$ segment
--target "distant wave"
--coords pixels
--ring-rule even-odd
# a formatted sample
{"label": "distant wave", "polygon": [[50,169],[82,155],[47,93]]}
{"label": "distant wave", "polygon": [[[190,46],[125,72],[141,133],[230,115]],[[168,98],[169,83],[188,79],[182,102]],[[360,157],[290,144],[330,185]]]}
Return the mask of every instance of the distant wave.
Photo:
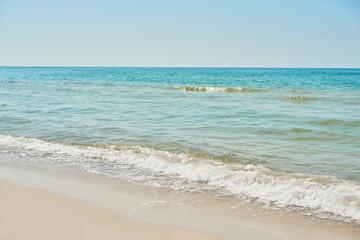
{"label": "distant wave", "polygon": [[5,83],[14,83],[17,81],[7,80],[1,80],[0,82]]}
{"label": "distant wave", "polygon": [[354,219],[360,223],[360,183],[337,179],[336,177],[293,173],[277,172],[261,166],[217,162],[213,160],[196,158],[186,154],[179,154],[138,146],[99,146],[71,145],[45,141],[39,139],[14,136],[0,134],[0,145],[6,147],[17,148],[51,154],[58,154],[76,158],[97,159],[97,161],[109,161],[116,164],[130,166],[150,170],[156,173],[172,177],[203,182],[210,186],[216,186],[227,190],[240,197],[254,198],[264,203],[281,207],[292,206],[311,209],[315,212],[330,213],[347,218]]}
{"label": "distant wave", "polygon": [[314,101],[318,101],[321,99],[316,97],[311,97],[303,95],[294,95],[296,96],[292,96],[288,98],[290,100],[297,103],[309,102]]}
{"label": "distant wave", "polygon": [[61,91],[67,91],[80,92],[84,92],[88,91],[87,89],[75,88],[56,88],[56,90]]}
{"label": "distant wave", "polygon": [[223,92],[230,93],[249,92],[256,92],[263,91],[260,89],[245,88],[237,87],[220,87],[212,86],[214,87],[206,86],[176,86],[172,88],[175,89],[179,89],[180,91],[187,92]]}

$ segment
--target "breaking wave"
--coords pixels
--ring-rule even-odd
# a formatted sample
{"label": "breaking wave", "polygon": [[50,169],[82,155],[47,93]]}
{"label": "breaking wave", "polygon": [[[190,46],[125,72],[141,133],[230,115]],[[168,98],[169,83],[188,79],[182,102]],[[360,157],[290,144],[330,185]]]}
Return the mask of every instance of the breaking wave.
{"label": "breaking wave", "polygon": [[84,92],[88,91],[87,89],[77,88],[57,88],[56,90],[60,91],[64,91],[77,92]]}
{"label": "breaking wave", "polygon": [[176,86],[172,88],[175,89],[179,89],[180,91],[187,92],[223,92],[230,93],[249,92],[258,92],[263,90],[257,89],[248,88],[234,87],[220,87],[212,86],[214,87],[206,86]]}
{"label": "breaking wave", "polygon": [[[46,141],[38,139],[0,134],[0,146],[39,152],[46,155],[51,154],[59,154],[68,159],[89,159],[100,162],[110,162],[120,166],[125,165],[137,169],[145,169],[164,176],[197,181],[229,191],[239,197],[254,198],[263,203],[282,207],[293,206],[312,210],[316,212],[328,213],[343,217],[352,219],[360,223],[360,183],[338,179],[336,177],[294,173],[277,172],[261,166],[236,164],[237,163],[225,163],[208,159],[204,159],[186,154],[179,154],[140,146],[112,145],[99,146],[89,145],[71,145]],[[97,169],[100,174],[102,169]]]}

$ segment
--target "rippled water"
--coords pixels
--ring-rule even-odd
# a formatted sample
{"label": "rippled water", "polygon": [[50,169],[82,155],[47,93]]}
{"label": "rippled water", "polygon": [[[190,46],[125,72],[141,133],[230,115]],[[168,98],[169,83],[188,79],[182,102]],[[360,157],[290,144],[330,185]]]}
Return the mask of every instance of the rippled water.
{"label": "rippled water", "polygon": [[293,205],[331,213],[360,220],[360,69],[238,69],[186,68],[41,68],[1,67],[0,72],[0,144],[4,154],[36,155],[41,164],[58,164],[66,162],[91,171],[118,177],[148,181],[161,185],[200,187],[200,185],[191,185],[191,181],[204,183],[201,187],[210,187],[239,196],[252,198],[282,206]]}

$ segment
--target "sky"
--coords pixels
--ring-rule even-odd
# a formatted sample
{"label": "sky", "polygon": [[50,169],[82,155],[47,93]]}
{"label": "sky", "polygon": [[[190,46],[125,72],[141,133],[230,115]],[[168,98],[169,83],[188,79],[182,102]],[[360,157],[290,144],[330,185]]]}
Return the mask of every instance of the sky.
{"label": "sky", "polygon": [[360,0],[192,0],[133,0],[129,1],[113,0],[0,0],[0,66],[118,66],[159,67],[319,67],[360,68]]}

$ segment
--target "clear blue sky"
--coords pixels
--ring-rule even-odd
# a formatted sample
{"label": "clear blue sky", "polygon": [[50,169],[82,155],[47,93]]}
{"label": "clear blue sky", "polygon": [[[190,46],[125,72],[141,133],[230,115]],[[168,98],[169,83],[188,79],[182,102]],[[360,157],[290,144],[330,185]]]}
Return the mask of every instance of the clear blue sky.
{"label": "clear blue sky", "polygon": [[113,0],[0,0],[0,66],[156,66],[261,67],[360,67],[360,0],[196,0],[133,0],[129,1]]}

